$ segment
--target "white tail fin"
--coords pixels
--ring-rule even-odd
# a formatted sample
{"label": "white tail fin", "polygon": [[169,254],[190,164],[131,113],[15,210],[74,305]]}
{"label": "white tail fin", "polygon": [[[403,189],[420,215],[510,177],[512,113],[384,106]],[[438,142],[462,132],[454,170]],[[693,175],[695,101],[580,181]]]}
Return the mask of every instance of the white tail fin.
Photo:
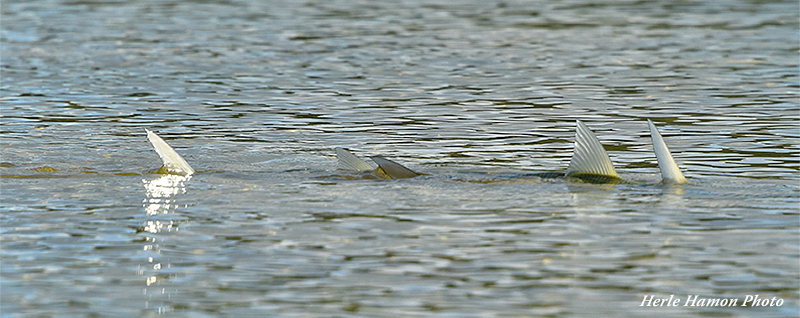
{"label": "white tail fin", "polygon": [[657,158],[658,164],[662,174],[662,178],[664,183],[682,184],[687,182],[687,181],[681,172],[673,158],[666,144],[655,125],[648,119],[649,126],[655,154]]}
{"label": "white tail fin", "polygon": [[610,177],[615,178],[620,178],[613,166],[607,153],[593,132],[586,127],[579,119],[577,122],[575,145],[573,155],[566,173],[567,176],[582,174],[586,174]]}
{"label": "white tail fin", "polygon": [[148,139],[151,143],[163,162],[164,167],[169,173],[183,175],[192,175],[195,171],[180,155],[161,138],[151,131],[146,129]]}
{"label": "white tail fin", "polygon": [[377,163],[379,167],[379,170],[381,170],[392,179],[409,178],[418,176],[419,174],[397,163],[387,159],[381,157],[375,156],[370,158]]}
{"label": "white tail fin", "polygon": [[340,169],[347,170],[358,171],[358,172],[375,170],[375,168],[367,162],[357,157],[345,149],[340,147],[335,148],[335,149]]}

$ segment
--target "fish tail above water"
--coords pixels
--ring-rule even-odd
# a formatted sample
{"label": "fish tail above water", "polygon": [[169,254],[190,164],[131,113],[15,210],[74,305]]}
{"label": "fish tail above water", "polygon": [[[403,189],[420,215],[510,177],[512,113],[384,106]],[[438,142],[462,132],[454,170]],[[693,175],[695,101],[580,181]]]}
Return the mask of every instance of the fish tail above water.
{"label": "fish tail above water", "polygon": [[379,167],[378,170],[384,173],[392,179],[409,178],[415,177],[421,175],[393,161],[377,156],[370,158],[377,163]]}
{"label": "fish tail above water", "polygon": [[673,158],[664,140],[660,134],[657,128],[649,118],[648,120],[654,151],[656,155],[659,167],[662,175],[662,183],[682,184],[687,182]]}
{"label": "fish tail above water", "polygon": [[616,180],[620,178],[615,170],[607,153],[593,132],[584,124],[578,119],[577,124],[574,151],[566,173],[566,177],[576,177],[581,179],[592,176],[604,179]]}
{"label": "fish tail above water", "polygon": [[371,159],[379,166],[376,168],[366,161],[357,157],[347,150],[340,147],[335,148],[339,164],[339,169],[361,172],[371,171],[378,177],[386,179],[392,179],[409,178],[418,176],[419,174],[397,163],[379,156],[371,157]]}
{"label": "fish tail above water", "polygon": [[167,170],[169,173],[189,176],[195,172],[195,171],[178,153],[161,138],[150,130],[146,129],[147,137],[162,160],[163,162],[163,168]]}
{"label": "fish tail above water", "polygon": [[340,169],[347,170],[362,172],[375,170],[375,168],[367,162],[357,157],[345,149],[338,146],[335,150],[337,156]]}

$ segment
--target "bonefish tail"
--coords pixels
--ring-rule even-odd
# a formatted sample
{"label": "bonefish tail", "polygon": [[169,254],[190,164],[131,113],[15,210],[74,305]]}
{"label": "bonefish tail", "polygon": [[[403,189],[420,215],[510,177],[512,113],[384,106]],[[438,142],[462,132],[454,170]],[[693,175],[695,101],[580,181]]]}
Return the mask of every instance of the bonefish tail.
{"label": "bonefish tail", "polygon": [[370,158],[379,165],[379,170],[384,173],[392,179],[410,178],[415,177],[421,175],[413,171],[400,164],[390,160],[384,158],[379,156],[375,156]]}
{"label": "bonefish tail", "polygon": [[687,182],[673,158],[664,140],[656,127],[651,120],[648,120],[654,150],[662,176],[662,183],[682,184]]}
{"label": "bonefish tail", "polygon": [[163,162],[163,166],[169,173],[183,175],[192,175],[195,171],[178,153],[161,138],[150,130],[146,129],[148,139],[151,143]]}
{"label": "bonefish tail", "polygon": [[345,170],[357,171],[359,172],[375,170],[375,167],[374,167],[364,160],[357,157],[344,148],[338,147],[335,150],[338,160],[339,168]]}
{"label": "bonefish tail", "polygon": [[566,173],[566,177],[582,175],[591,175],[614,178],[620,178],[615,170],[606,151],[600,143],[598,139],[590,129],[578,119],[577,124],[574,151]]}

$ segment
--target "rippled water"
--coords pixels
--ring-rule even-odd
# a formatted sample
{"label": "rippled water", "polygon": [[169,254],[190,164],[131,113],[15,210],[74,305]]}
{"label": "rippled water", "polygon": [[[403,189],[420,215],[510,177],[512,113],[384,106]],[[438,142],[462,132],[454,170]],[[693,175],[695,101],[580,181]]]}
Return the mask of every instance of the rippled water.
{"label": "rippled water", "polygon": [[[800,294],[800,174],[797,1],[560,1],[531,3],[527,1],[275,2],[221,1],[33,1],[2,3],[0,122],[2,221],[2,316],[317,316],[321,317],[432,316],[626,316],[797,317]],[[577,118],[596,132],[622,176],[640,184],[601,186],[525,177],[527,173],[567,169]],[[379,154],[429,175],[405,180],[366,180],[341,178],[332,148],[345,146],[361,157]],[[785,299],[781,307],[640,307],[646,295],[740,299],[753,295]],[[675,187],[662,187],[645,119],[656,122],[690,183]],[[144,127],[158,132],[199,171],[190,177],[156,175],[160,161],[146,140]]]}

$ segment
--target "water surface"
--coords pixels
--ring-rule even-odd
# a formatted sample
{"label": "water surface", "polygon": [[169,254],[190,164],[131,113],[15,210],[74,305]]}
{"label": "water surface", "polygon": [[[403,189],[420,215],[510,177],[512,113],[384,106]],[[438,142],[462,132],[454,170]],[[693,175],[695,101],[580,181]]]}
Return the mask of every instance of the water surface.
{"label": "water surface", "polygon": [[[83,316],[149,316],[410,317],[625,316],[797,317],[800,279],[799,208],[798,4],[794,1],[647,2],[408,1],[388,3],[359,2],[163,1],[30,1],[2,3],[0,114],[2,225],[2,315],[10,317]],[[576,119],[584,121],[600,137],[622,177],[638,183],[601,186],[525,177],[534,172],[567,169]],[[362,157],[381,155],[429,175],[402,181],[341,178],[332,149],[342,146]],[[639,307],[646,295],[743,299],[749,295],[785,299],[780,307]],[[645,119],[656,122],[690,183],[678,187],[662,186]],[[155,174],[161,162],[146,140],[145,127],[158,132],[199,171],[190,178]]]}

